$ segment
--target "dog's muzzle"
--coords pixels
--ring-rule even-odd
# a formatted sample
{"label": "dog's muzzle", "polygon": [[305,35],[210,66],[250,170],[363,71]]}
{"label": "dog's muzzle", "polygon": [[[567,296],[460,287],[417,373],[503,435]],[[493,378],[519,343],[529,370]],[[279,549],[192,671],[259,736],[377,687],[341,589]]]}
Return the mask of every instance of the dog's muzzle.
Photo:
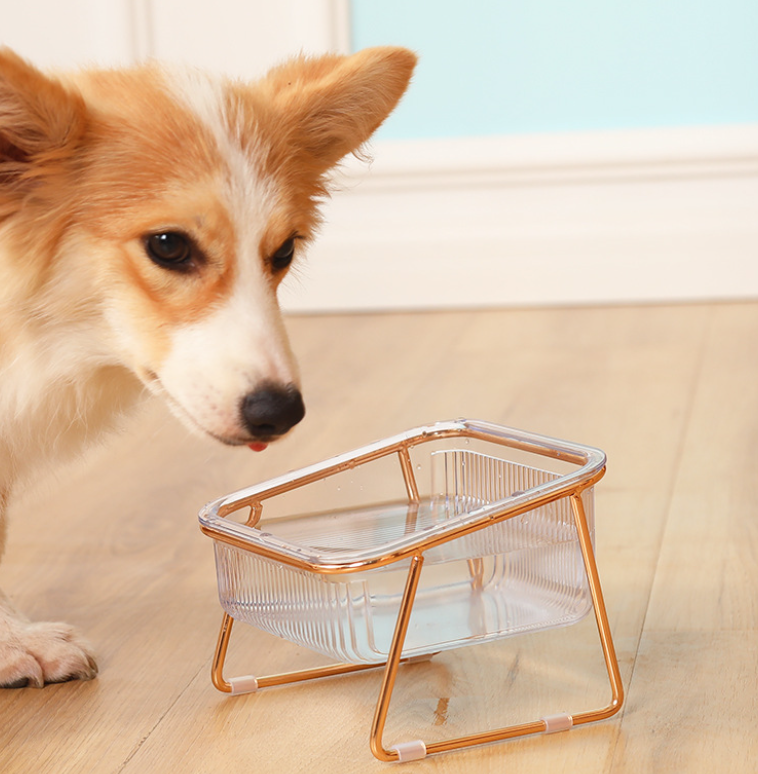
{"label": "dog's muzzle", "polygon": [[243,425],[254,438],[261,441],[268,441],[285,434],[304,417],[305,409],[301,393],[294,384],[284,386],[272,384],[265,384],[243,398],[241,406],[241,414]]}

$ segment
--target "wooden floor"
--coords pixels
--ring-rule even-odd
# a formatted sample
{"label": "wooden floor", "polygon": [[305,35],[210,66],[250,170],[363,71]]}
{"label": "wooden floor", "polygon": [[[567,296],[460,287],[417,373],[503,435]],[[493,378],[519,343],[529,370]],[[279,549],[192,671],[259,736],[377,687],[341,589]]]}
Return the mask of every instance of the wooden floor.
{"label": "wooden floor", "polygon": [[[424,422],[461,416],[485,419],[601,447],[608,453],[609,469],[596,494],[598,562],[628,698],[621,713],[606,722],[404,764],[404,771],[546,773],[754,773],[758,754],[758,303],[725,305],[316,317],[293,317],[288,324],[301,363],[309,416],[290,438],[260,456],[189,437],[159,404],[149,404],[126,432],[13,508],[8,553],[0,569],[0,584],[31,617],[65,620],[85,630],[98,651],[101,673],[96,681],[0,692],[0,770],[4,774],[61,773],[358,773],[390,770],[371,756],[367,739],[379,677],[376,672],[229,698],[213,689],[208,675],[220,617],[211,542],[199,532],[195,513],[207,499]],[[608,700],[592,619],[573,627],[443,654],[427,664],[403,667],[387,728],[389,740],[438,739],[552,713],[598,707]],[[230,668],[256,673],[317,663],[318,657],[240,625]]]}

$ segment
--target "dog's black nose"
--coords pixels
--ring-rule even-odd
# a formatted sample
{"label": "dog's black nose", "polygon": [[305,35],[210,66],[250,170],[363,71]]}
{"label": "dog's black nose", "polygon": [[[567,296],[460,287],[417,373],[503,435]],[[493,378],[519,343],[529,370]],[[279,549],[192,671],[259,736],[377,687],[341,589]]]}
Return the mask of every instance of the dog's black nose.
{"label": "dog's black nose", "polygon": [[304,417],[305,409],[301,393],[293,384],[283,386],[267,384],[244,397],[241,408],[241,413],[244,425],[256,439],[265,440],[283,435]]}

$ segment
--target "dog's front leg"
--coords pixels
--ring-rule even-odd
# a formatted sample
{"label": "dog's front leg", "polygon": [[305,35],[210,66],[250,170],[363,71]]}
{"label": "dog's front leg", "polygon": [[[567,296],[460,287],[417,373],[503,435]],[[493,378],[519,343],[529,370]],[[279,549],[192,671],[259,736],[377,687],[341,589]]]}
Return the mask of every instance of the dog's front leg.
{"label": "dog's front leg", "polygon": [[[74,679],[92,679],[97,673],[97,667],[89,646],[71,626],[58,622],[31,622],[15,610],[6,596],[0,590],[0,687],[21,687],[28,686],[41,687],[47,683],[61,682]],[[0,557],[3,548],[6,529],[5,498],[0,493]]]}

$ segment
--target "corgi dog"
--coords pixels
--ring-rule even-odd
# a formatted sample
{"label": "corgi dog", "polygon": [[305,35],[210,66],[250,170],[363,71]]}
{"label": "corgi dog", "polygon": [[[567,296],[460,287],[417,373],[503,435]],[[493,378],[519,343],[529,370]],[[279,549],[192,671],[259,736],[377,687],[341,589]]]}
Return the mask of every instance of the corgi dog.
{"label": "corgi dog", "polygon": [[[112,427],[145,390],[160,396],[189,428],[224,443],[261,450],[295,426],[305,415],[297,371],[276,299],[278,286],[319,226],[318,204],[328,195],[328,173],[343,157],[361,147],[395,107],[408,86],[416,56],[402,48],[380,47],[345,56],[301,57],[285,62],[254,84],[219,78],[191,70],[149,64],[121,70],[85,70],[72,74],[46,75],[7,49],[0,50],[0,553],[4,544],[6,507],[15,490],[46,464],[74,454]],[[16,687],[95,677],[97,667],[89,645],[66,623],[30,623],[0,592],[0,686]]]}

